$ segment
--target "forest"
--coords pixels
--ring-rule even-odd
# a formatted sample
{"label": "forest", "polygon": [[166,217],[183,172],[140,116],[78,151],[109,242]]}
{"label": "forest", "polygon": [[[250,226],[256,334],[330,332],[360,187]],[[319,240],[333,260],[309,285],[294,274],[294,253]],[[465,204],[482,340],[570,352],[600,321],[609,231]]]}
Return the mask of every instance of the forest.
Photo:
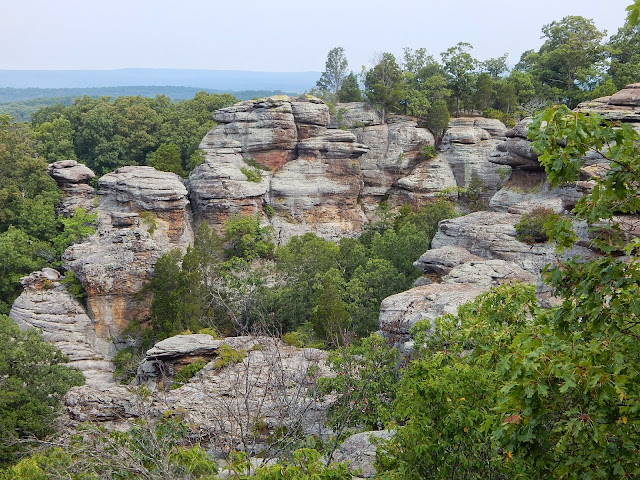
{"label": "forest", "polygon": [[[127,332],[137,343],[116,354],[116,380],[127,385],[147,349],[160,340],[186,332],[206,332],[217,338],[257,332],[282,339],[288,345],[328,350],[328,364],[335,376],[318,379],[314,395],[333,399],[327,416],[334,435],[329,438],[296,438],[275,461],[254,469],[244,451],[225,459],[226,478],[289,479],[352,479],[345,463],[331,463],[337,444],[353,432],[390,429],[395,435],[377,444],[378,479],[634,478],[640,476],[640,298],[639,239],[620,228],[616,215],[639,213],[640,137],[629,125],[571,111],[578,103],[613,93],[640,78],[640,0],[629,7],[627,23],[606,41],[592,20],[571,16],[544,26],[541,49],[526,51],[511,70],[506,55],[477,62],[469,44],[459,43],[435,58],[424,49],[405,49],[402,60],[383,52],[369,70],[350,72],[345,50],[338,46],[328,53],[325,70],[311,93],[323,99],[335,113],[338,103],[367,101],[384,116],[395,113],[412,115],[440,141],[452,116],[471,114],[496,118],[511,126],[523,117],[534,116],[528,135],[552,186],[579,181],[587,154],[597,154],[611,165],[568,216],[554,216],[541,227],[560,255],[575,244],[574,220],[583,220],[593,233],[594,259],[568,258],[545,270],[544,278],[558,300],[552,307],[542,308],[531,285],[519,284],[496,287],[453,313],[412,328],[413,349],[408,356],[376,334],[381,300],[411,287],[421,273],[412,263],[430,247],[440,221],[467,213],[471,206],[440,198],[419,209],[379,207],[377,222],[370,223],[361,236],[331,242],[309,233],[276,246],[270,229],[253,216],[232,216],[219,233],[203,223],[187,251],[173,250],[158,259],[149,289],[154,295],[149,323],[130,322]],[[171,101],[167,96],[82,97],[37,109],[26,123],[2,114],[0,120],[0,259],[0,426],[0,479],[217,479],[220,467],[198,442],[191,427],[170,415],[159,420],[141,419],[124,432],[87,424],[59,445],[54,424],[66,391],[83,383],[82,373],[64,366],[65,357],[33,330],[20,331],[7,315],[20,290],[20,278],[46,266],[62,270],[60,258],[66,247],[94,233],[95,216],[80,209],[70,218],[55,214],[61,195],[46,166],[57,160],[76,159],[100,176],[124,165],[146,165],[185,177],[204,160],[198,143],[214,125],[212,112],[238,102],[233,95],[201,92],[188,100]],[[78,298],[84,295],[79,284],[68,271],[64,281]]]}

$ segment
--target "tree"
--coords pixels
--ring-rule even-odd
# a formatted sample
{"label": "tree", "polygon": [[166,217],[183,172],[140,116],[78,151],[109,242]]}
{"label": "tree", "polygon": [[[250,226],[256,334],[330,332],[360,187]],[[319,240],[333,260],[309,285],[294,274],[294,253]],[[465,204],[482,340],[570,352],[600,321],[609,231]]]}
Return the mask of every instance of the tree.
{"label": "tree", "polygon": [[[630,126],[613,124],[596,115],[586,115],[570,111],[566,106],[557,106],[538,115],[530,127],[535,149],[552,185],[578,180],[587,154],[595,153],[611,163],[603,177],[594,179],[594,189],[579,200],[573,212],[578,219],[586,221],[594,235],[593,247],[602,254],[594,259],[565,259],[547,270],[547,278],[561,304],[537,317],[530,334],[516,338],[512,348],[515,353],[504,359],[504,382],[497,410],[502,420],[495,425],[494,438],[516,458],[529,462],[538,477],[567,478],[630,478],[640,475],[637,459],[640,442],[640,366],[637,339],[640,334],[640,301],[637,293],[640,286],[639,238],[625,231],[624,215],[640,213],[639,179],[640,163],[639,135]],[[557,220],[546,224],[547,231],[560,248],[570,248],[576,240],[570,220]]]}
{"label": "tree", "polygon": [[604,58],[604,48],[601,42],[606,33],[598,30],[592,21],[579,16],[568,16],[559,21],[555,21],[542,27],[543,36],[546,40],[532,61],[532,71],[542,84],[552,88],[556,88],[560,97],[556,99],[573,107],[583,99],[582,84],[588,81],[589,77],[597,74],[596,68]]}
{"label": "tree", "polygon": [[508,53],[506,53],[499,57],[486,60],[478,63],[482,72],[489,73],[490,77],[495,79],[499,77],[505,72],[509,70],[507,63]]}
{"label": "tree", "polygon": [[428,110],[425,122],[428,129],[434,135],[436,146],[440,145],[442,139],[450,121],[449,111],[445,100],[440,99],[434,102]]}
{"label": "tree", "polygon": [[402,81],[402,73],[394,56],[389,53],[383,53],[378,63],[371,69],[366,72],[364,77],[365,95],[370,102],[379,109],[382,115],[382,121],[385,121],[387,112],[392,111],[396,111],[399,107],[399,103],[403,96]]}
{"label": "tree", "polygon": [[181,176],[185,175],[182,165],[182,161],[179,148],[172,144],[163,144],[147,156],[147,165],[161,171],[171,172]]}
{"label": "tree", "polygon": [[6,466],[14,461],[26,448],[32,439],[43,439],[55,431],[55,421],[62,398],[71,387],[84,384],[84,376],[79,370],[68,368],[63,364],[68,360],[54,346],[44,341],[40,333],[34,329],[20,330],[11,318],[0,314],[0,379],[0,466]]}
{"label": "tree", "polygon": [[497,416],[493,409],[497,400],[503,356],[510,353],[511,343],[520,335],[526,335],[528,317],[538,310],[533,285],[510,285],[499,287],[479,296],[476,300],[460,307],[456,315],[445,315],[433,321],[425,320],[413,326],[411,333],[415,341],[415,350],[396,387],[396,399],[392,413],[399,425],[396,435],[379,449],[378,471],[382,473],[382,478],[416,480],[424,478],[443,479],[457,478],[472,479],[493,479],[512,478],[507,474],[515,469],[512,463],[506,461],[484,426]]}
{"label": "tree", "polygon": [[352,72],[346,76],[337,94],[338,102],[344,103],[349,102],[360,102],[362,99],[362,95],[356,75]]}
{"label": "tree", "polygon": [[461,101],[465,108],[469,108],[469,101],[473,93],[474,79],[474,72],[477,66],[477,61],[473,58],[469,52],[473,47],[469,43],[460,42],[455,46],[450,48],[441,54],[444,69],[448,76],[449,80],[449,86],[456,100],[456,116],[460,116],[460,107]]}
{"label": "tree", "polygon": [[320,78],[316,84],[319,89],[332,94],[336,99],[342,86],[344,80],[347,75],[348,62],[346,58],[344,48],[340,47],[336,47],[329,51],[325,65],[325,69]]}
{"label": "tree", "polygon": [[615,85],[619,90],[629,84],[634,83],[640,78],[640,25],[629,25],[619,29],[617,33],[610,38],[606,45],[607,52],[610,58],[610,63],[608,71]]}

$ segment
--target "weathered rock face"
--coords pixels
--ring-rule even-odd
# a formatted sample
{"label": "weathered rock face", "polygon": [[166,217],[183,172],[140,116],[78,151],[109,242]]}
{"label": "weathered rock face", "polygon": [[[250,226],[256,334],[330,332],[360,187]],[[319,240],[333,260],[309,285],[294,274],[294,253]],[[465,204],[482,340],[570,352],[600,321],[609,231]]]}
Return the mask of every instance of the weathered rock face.
{"label": "weathered rock face", "polygon": [[602,115],[612,120],[616,120],[628,122],[640,123],[640,83],[637,83],[628,85],[623,89],[611,96],[594,99],[579,104],[576,110],[582,112],[590,112]]}
{"label": "weathered rock face", "polygon": [[21,280],[23,291],[14,303],[9,315],[21,328],[35,327],[43,332],[44,339],[55,344],[70,360],[69,365],[83,371],[87,384],[93,387],[102,387],[113,384],[113,365],[109,359],[115,354],[114,344],[96,336],[95,322],[86,313],[81,303],[69,293],[60,282],[60,274],[54,269],[46,268],[41,271],[34,272]]}
{"label": "weathered rock face", "polygon": [[[181,416],[188,424],[197,425],[203,439],[208,439],[207,450],[219,453],[226,453],[241,447],[252,454],[268,449],[265,439],[279,429],[295,427],[302,429],[303,434],[326,434],[326,405],[319,402],[307,392],[319,376],[331,375],[325,362],[326,353],[318,350],[289,347],[274,339],[263,337],[237,337],[215,340],[207,335],[181,335],[164,340],[149,350],[139,370],[139,381],[150,386],[153,392],[141,411],[140,403],[131,392],[117,386],[105,393],[89,386],[73,388],[66,397],[66,413],[72,423],[90,420],[116,423],[144,414],[156,419],[169,411]],[[184,385],[174,390],[167,390],[168,382],[179,367],[203,358],[208,364]],[[217,362],[224,346],[243,352],[246,356],[239,362]]]}
{"label": "weathered rock face", "polygon": [[472,117],[452,119],[450,127],[445,134],[440,148],[444,153],[440,153],[452,170],[456,185],[461,188],[476,190],[476,194],[482,202],[488,202],[495,192],[503,186],[509,177],[511,170],[508,166],[499,166],[488,161],[489,157],[497,146],[501,144],[505,137],[506,127],[499,120]]}
{"label": "weathered rock face", "polygon": [[188,207],[187,192],[180,178],[175,174],[157,171],[150,167],[124,167],[102,177],[99,181],[98,223],[96,233],[84,242],[70,246],[63,256],[63,266],[74,272],[87,292],[88,313],[94,321],[96,333],[102,339],[115,338],[133,320],[147,320],[150,313],[150,295],[143,292],[143,288],[150,280],[156,260],[172,248],[184,248],[193,241],[190,211]]}
{"label": "weathered rock face", "polygon": [[254,101],[243,102],[215,113],[214,118],[220,124],[206,135],[200,146],[205,153],[205,163],[193,171],[189,180],[191,195],[198,220],[204,220],[219,228],[231,215],[242,214],[262,215],[262,221],[272,223],[278,241],[284,242],[293,235],[314,231],[326,238],[335,239],[360,232],[365,218],[357,202],[363,184],[357,158],[368,151],[368,147],[357,142],[353,134],[340,130],[328,130],[329,110],[323,102],[312,97],[292,98],[282,96]]}
{"label": "weathered rock face", "polygon": [[95,189],[87,183],[96,176],[93,171],[84,165],[74,160],[61,160],[53,163],[49,165],[48,170],[49,175],[56,181],[63,194],[62,202],[57,207],[57,213],[67,217],[72,216],[77,208],[82,208],[89,213],[96,207]]}

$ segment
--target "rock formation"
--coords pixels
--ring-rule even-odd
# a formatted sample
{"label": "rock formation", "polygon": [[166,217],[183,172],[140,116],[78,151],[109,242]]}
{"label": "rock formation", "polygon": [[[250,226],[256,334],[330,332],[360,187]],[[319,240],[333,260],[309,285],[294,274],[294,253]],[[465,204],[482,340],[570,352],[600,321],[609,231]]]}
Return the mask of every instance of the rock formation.
{"label": "rock formation", "polygon": [[[231,216],[239,214],[259,215],[262,222],[273,227],[278,242],[284,243],[292,236],[312,231],[325,238],[333,240],[361,233],[365,223],[373,218],[379,202],[386,199],[393,205],[410,203],[418,207],[443,191],[457,186],[466,187],[476,179],[480,182],[481,195],[489,196],[506,180],[505,168],[487,162],[488,155],[507,129],[500,121],[486,119],[458,119],[451,128],[459,133],[448,136],[446,152],[431,159],[422,150],[434,144],[433,134],[419,126],[414,118],[399,115],[391,116],[383,123],[380,116],[374,109],[361,103],[338,104],[332,114],[322,101],[306,95],[297,99],[279,96],[243,102],[216,112],[213,117],[219,124],[205,136],[201,144],[206,162],[194,170],[189,179],[190,194],[197,221],[206,221],[218,228]],[[474,132],[470,141],[467,135],[469,131]]]}
{"label": "rock formation", "polygon": [[[169,415],[177,415],[191,425],[197,425],[201,437],[207,441],[206,449],[222,455],[240,447],[252,454],[267,450],[266,437],[287,428],[300,429],[300,434],[326,434],[326,404],[320,402],[307,390],[314,385],[317,378],[331,374],[325,362],[326,352],[314,349],[303,349],[287,346],[275,339],[264,337],[236,337],[217,340],[207,335],[178,335],[162,341],[149,350],[139,369],[139,381],[152,388],[152,394],[146,399],[137,398],[133,392],[117,386],[105,392],[90,386],[76,387],[66,396],[66,413],[72,424],[88,420],[118,424],[139,416],[154,418]],[[179,369],[196,360],[205,360],[207,365],[186,383],[176,389],[169,389],[171,379]],[[224,360],[223,347],[242,353],[239,361]]]}
{"label": "rock formation", "polygon": [[99,179],[97,232],[83,242],[69,247],[63,256],[63,266],[74,272],[87,293],[88,314],[93,320],[98,337],[104,340],[115,339],[129,323],[136,320],[148,320],[150,311],[150,295],[142,289],[150,282],[156,259],[173,248],[184,248],[193,241],[193,236],[187,191],[179,176],[166,172],[159,172],[150,167],[123,167]]}
{"label": "rock formation", "polygon": [[61,203],[57,207],[57,213],[67,217],[72,216],[77,208],[82,208],[88,212],[92,212],[96,205],[95,196],[95,189],[87,183],[95,177],[94,171],[74,160],[62,160],[50,164],[48,168],[48,173],[57,183],[62,192],[63,196]]}
{"label": "rock formation", "polygon": [[68,292],[65,286],[60,283],[61,279],[60,273],[49,267],[21,279],[23,292],[14,303],[9,315],[21,328],[35,327],[43,332],[44,339],[55,344],[70,360],[69,365],[83,371],[87,384],[93,387],[113,386],[113,365],[110,360],[115,352],[113,343],[100,338],[96,334],[95,323],[86,313],[82,304]]}

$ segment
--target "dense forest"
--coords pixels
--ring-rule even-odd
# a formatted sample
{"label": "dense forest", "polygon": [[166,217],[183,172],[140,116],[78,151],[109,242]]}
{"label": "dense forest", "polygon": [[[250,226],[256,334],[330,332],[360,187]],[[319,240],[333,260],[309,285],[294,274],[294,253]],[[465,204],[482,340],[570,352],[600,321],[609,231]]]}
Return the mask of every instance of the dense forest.
{"label": "dense forest", "polygon": [[[533,286],[520,284],[498,287],[434,322],[419,322],[412,330],[413,350],[407,357],[375,333],[381,299],[409,288],[420,273],[412,264],[429,247],[439,221],[462,213],[456,205],[440,198],[420,209],[379,207],[378,218],[361,236],[333,243],[309,233],[276,247],[268,229],[254,216],[233,216],[219,233],[202,224],[187,252],[172,251],[158,259],[149,289],[154,293],[150,323],[130,325],[128,332],[138,342],[116,355],[117,381],[130,381],[144,350],[157,341],[184,332],[205,332],[218,337],[258,332],[282,338],[289,345],[330,349],[328,364],[337,375],[319,380],[315,394],[334,400],[328,413],[333,439],[300,438],[273,464],[253,469],[242,451],[226,460],[231,478],[286,479],[352,479],[345,463],[331,464],[335,446],[349,433],[390,428],[396,435],[378,445],[378,479],[634,478],[640,475],[640,349],[638,238],[622,231],[614,215],[639,213],[640,137],[630,126],[570,111],[581,101],[610,94],[640,78],[640,1],[629,7],[628,23],[606,41],[592,20],[571,16],[542,27],[545,41],[539,51],[527,51],[510,71],[505,55],[479,63],[471,54],[472,45],[461,43],[442,53],[439,62],[424,49],[406,50],[402,61],[385,52],[368,71],[350,72],[343,48],[330,50],[325,69],[313,92],[333,107],[339,102],[366,101],[382,112],[411,114],[440,139],[452,115],[480,114],[512,124],[526,115],[535,115],[529,134],[552,186],[580,180],[586,154],[594,152],[611,163],[591,192],[581,198],[571,214],[594,231],[593,248],[601,254],[591,259],[565,259],[543,273],[558,300],[550,309],[539,306]],[[83,382],[79,372],[64,367],[64,357],[32,330],[20,332],[6,313],[19,292],[19,278],[46,266],[61,269],[60,256],[69,245],[92,234],[95,217],[79,210],[69,219],[55,215],[61,193],[47,173],[47,163],[75,158],[101,175],[124,165],[147,165],[185,177],[203,160],[197,144],[214,125],[211,112],[237,102],[233,95],[198,92],[193,99],[173,102],[167,97],[83,97],[35,110],[29,123],[0,115],[0,259],[0,345],[0,479],[216,479],[219,466],[198,443],[191,427],[172,415],[157,421],[141,419],[122,432],[87,424],[58,447],[53,421],[66,390]],[[571,218],[557,215],[541,227],[560,253],[577,242]],[[68,287],[81,297],[77,282],[67,274]]]}

